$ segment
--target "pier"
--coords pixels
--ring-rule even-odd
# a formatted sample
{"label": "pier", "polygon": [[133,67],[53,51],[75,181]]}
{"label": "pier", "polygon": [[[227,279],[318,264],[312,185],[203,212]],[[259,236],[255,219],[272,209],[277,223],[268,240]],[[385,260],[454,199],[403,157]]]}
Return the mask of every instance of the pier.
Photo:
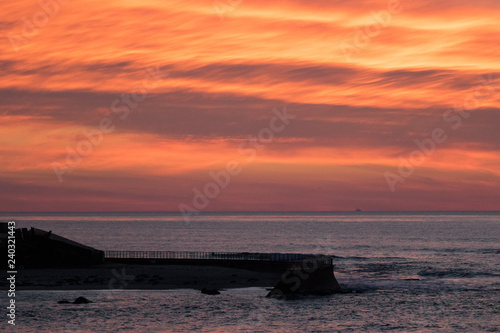
{"label": "pier", "polygon": [[[278,282],[268,296],[277,296],[303,294],[327,295],[341,291],[338,283],[335,278],[333,260],[332,256],[310,254],[288,253],[215,252],[169,251],[120,251],[114,250],[102,251],[37,228],[22,228],[15,230],[15,238],[18,251],[16,256],[19,266],[23,269],[39,269],[56,268],[60,271],[65,268],[79,268],[98,271],[108,263],[126,266],[130,270],[140,266],[141,271],[160,271],[180,269],[185,271],[198,272],[187,276],[182,285],[198,285],[198,279],[206,285],[215,284],[228,277],[214,273],[210,279],[206,274],[215,267],[220,267],[250,271],[260,276],[270,273],[278,278]],[[174,277],[155,274],[150,283],[159,283],[159,279]],[[196,270],[196,266],[213,266],[209,269]],[[259,280],[253,277],[246,280],[248,284]],[[95,281],[97,276],[93,275],[86,278],[90,281]],[[54,287],[62,286],[64,281],[55,282]],[[0,240],[5,239],[3,227]],[[75,284],[74,278],[64,280]],[[233,273],[230,277],[235,277],[239,275]],[[26,285],[34,285],[29,280]],[[139,276],[148,276],[142,272]]]}
{"label": "pier", "polygon": [[105,261],[127,264],[142,264],[149,265],[153,264],[190,265],[197,265],[216,266],[238,268],[261,271],[277,271],[281,272],[285,269],[301,263],[305,260],[314,260],[318,266],[325,267],[333,267],[333,261],[332,257],[321,255],[290,253],[261,253],[239,252],[200,252],[178,251],[105,251]]}

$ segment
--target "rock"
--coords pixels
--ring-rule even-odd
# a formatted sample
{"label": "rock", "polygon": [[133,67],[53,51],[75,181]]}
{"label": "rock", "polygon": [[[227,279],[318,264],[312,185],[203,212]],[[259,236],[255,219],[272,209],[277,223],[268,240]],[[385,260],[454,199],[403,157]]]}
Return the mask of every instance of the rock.
{"label": "rock", "polygon": [[341,292],[342,290],[334,275],[333,269],[333,265],[322,264],[322,261],[314,261],[317,259],[311,259],[308,261],[314,264],[312,269],[304,263],[290,267],[283,273],[281,278],[271,292],[267,293],[267,297],[275,296],[279,297],[284,296],[309,295],[330,295]]}
{"label": "rock", "polygon": [[209,295],[217,295],[221,293],[216,289],[211,289],[203,288],[201,291],[201,293]]}
{"label": "rock", "polygon": [[58,304],[86,304],[91,303],[93,302],[89,300],[84,297],[81,297],[81,296],[77,298],[72,302],[71,302],[67,300],[62,300],[58,301]]}
{"label": "rock", "polygon": [[80,297],[82,296],[78,297],[73,303],[74,304],[85,304],[92,303],[92,302],[84,297]]}

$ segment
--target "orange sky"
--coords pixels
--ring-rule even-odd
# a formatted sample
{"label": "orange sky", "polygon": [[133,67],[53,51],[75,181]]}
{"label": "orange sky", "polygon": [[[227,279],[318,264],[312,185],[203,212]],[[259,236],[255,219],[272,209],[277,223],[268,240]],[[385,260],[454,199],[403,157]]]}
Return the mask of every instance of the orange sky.
{"label": "orange sky", "polygon": [[[192,211],[225,210],[378,210],[500,210],[500,43],[500,1],[493,0],[464,1],[368,0],[345,1],[309,0],[252,1],[222,0],[171,1],[157,0],[20,1],[0,3],[2,40],[0,52],[0,159],[0,211],[175,211],[188,206]],[[228,186],[216,185],[210,173],[220,173],[233,160],[241,172],[230,175]],[[196,204],[196,192],[219,186],[216,195],[205,194],[205,204]],[[285,112],[291,115],[289,119],[272,119]]]}

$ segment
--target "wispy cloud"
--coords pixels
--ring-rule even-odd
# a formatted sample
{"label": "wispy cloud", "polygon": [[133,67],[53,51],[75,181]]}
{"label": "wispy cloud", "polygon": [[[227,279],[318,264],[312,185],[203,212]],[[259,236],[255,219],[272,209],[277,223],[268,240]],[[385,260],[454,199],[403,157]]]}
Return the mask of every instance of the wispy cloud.
{"label": "wispy cloud", "polygon": [[[497,41],[500,3],[494,0],[462,1],[399,1],[403,10],[348,63],[338,46],[355,28],[373,21],[373,14],[388,8],[387,0],[328,1],[324,0],[243,1],[222,20],[214,10],[213,1],[117,1],[78,0],[65,2],[47,22],[14,51],[8,37],[10,32],[20,35],[37,12],[45,10],[36,2],[25,0],[1,3],[0,34],[4,37],[0,55],[0,130],[1,182],[9,194],[2,198],[0,210],[114,210],[133,209],[176,210],[178,203],[190,200],[191,188],[204,183],[207,172],[238,156],[234,153],[239,144],[268,122],[268,110],[285,103],[298,117],[227,190],[211,203],[211,209],[353,209],[358,206],[368,209],[498,209],[499,196],[500,136],[496,128],[500,115],[500,94],[489,97],[460,128],[398,190],[397,198],[388,191],[382,172],[399,165],[398,156],[414,148],[415,139],[424,138],[443,121],[442,114],[476,87],[478,76],[491,74],[494,84],[500,83],[500,47]],[[65,158],[65,147],[81,140],[82,130],[95,128],[101,119],[111,115],[110,104],[118,95],[130,93],[144,78],[144,68],[156,63],[169,75],[99,147],[60,185],[52,172],[51,162]],[[441,207],[435,203],[440,196]]]}

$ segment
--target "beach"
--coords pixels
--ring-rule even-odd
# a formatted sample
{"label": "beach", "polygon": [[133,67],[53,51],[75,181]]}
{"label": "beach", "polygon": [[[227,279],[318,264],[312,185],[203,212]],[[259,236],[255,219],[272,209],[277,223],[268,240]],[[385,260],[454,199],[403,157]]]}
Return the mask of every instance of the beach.
{"label": "beach", "polygon": [[[133,265],[113,263],[106,263],[101,265],[75,268],[25,269],[18,269],[17,284],[19,290],[91,290],[114,289],[149,290],[184,289],[188,288],[195,289],[209,288],[216,289],[254,287],[273,287],[280,278],[281,273],[259,272],[233,268],[209,266],[173,265]],[[2,281],[2,286],[7,283]]]}

